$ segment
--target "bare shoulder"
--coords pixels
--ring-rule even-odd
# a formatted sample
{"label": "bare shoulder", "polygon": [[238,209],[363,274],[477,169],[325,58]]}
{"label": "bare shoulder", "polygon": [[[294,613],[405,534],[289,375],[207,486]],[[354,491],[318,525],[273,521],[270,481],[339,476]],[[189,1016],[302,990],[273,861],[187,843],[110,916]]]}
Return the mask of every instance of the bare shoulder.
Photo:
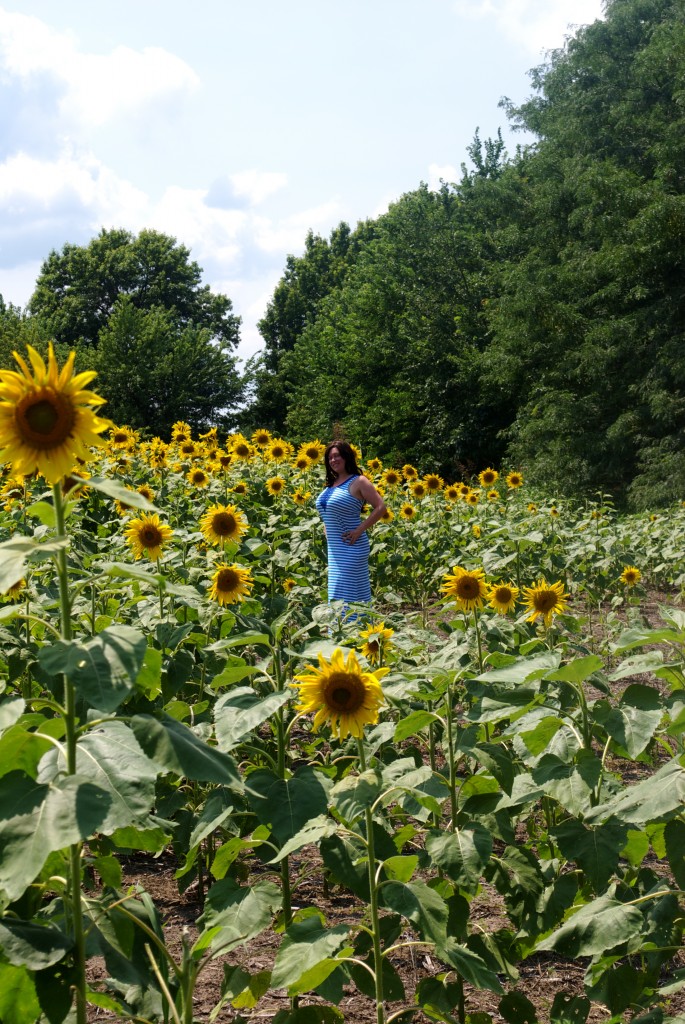
{"label": "bare shoulder", "polygon": [[375,507],[382,499],[375,487],[367,477],[359,476],[353,482],[350,487],[351,493],[356,497],[370,504]]}

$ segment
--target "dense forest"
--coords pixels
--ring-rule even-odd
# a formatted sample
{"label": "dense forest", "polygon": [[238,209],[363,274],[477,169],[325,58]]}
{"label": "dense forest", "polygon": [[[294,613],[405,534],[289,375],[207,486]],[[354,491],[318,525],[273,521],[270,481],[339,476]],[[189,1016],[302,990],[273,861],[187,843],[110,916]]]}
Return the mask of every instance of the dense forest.
{"label": "dense forest", "polygon": [[398,464],[410,460],[455,480],[493,464],[521,467],[529,479],[561,493],[607,493],[637,509],[685,496],[685,360],[682,349],[685,312],[685,16],[682,0],[607,0],[604,20],[582,28],[531,74],[533,95],[522,105],[502,101],[510,123],[534,140],[508,155],[500,138],[482,140],[476,131],[460,181],[406,193],[376,220],[340,225],[326,238],[309,233],[302,255],[290,257],[259,327],[266,347],[240,373],[235,354],[240,328],[229,299],[201,285],[201,270],[184,247],[157,232],[104,231],[87,246],[66,246],[46,259],[27,311],[0,305],[0,354],[4,362],[17,341],[88,345],[112,418],[164,435],[180,415],[199,428],[213,422],[245,431],[264,426],[299,440],[341,431],[366,451]]}

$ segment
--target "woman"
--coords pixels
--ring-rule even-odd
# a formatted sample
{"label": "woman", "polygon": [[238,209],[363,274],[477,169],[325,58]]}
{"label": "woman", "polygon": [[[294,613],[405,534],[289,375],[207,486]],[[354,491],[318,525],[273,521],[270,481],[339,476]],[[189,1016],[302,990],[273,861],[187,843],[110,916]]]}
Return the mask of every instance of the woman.
{"label": "woman", "polygon": [[[368,562],[369,542],[365,532],[381,518],[386,506],[377,490],[358,468],[355,455],[350,445],[343,441],[333,441],[327,447],[324,456],[327,486],[317,499],[316,506],[324,522],[328,551],[328,599],[359,603],[369,603],[371,599]],[[367,519],[361,520],[361,510],[366,503],[373,507]]]}

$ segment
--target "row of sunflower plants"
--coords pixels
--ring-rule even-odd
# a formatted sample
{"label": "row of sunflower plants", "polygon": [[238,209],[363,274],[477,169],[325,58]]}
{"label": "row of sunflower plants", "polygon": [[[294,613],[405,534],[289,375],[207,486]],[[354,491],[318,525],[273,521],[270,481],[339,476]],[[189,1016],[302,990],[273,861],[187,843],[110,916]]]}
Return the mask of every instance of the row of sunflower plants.
{"label": "row of sunflower plants", "polygon": [[[129,1020],[193,1022],[203,973],[214,959],[223,962],[224,980],[212,1017],[244,1021],[264,1013],[272,991],[286,990],[290,1006],[274,1015],[277,1024],[343,1020],[340,1006],[351,985],[370,998],[377,1024],[418,1016],[441,1022],[485,1021],[470,1005],[473,989],[487,989],[504,1020],[585,1021],[595,1000],[612,1019],[675,1020],[667,1007],[685,981],[674,965],[682,936],[683,838],[684,615],[664,607],[655,626],[641,612],[643,578],[673,591],[682,586],[682,551],[674,538],[684,510],[623,520],[605,499],[576,507],[526,493],[520,473],[485,470],[476,481],[445,485],[438,475],[365,460],[389,507],[371,542],[375,609],[357,614],[325,603],[325,551],[312,497],[321,486],[319,441],[295,448],[270,434],[194,437],[180,421],[168,445],[107,424],[86,375],[30,352],[17,371],[0,371],[0,444],[6,464],[0,567],[0,667],[0,1019],[7,1022],[87,1020],[90,1005]],[[175,955],[155,904],[140,886],[123,886],[125,857],[173,854],[179,891],[197,886],[197,929]],[[585,993],[558,993],[550,1005],[534,1008],[516,986],[527,959],[543,954],[586,959]],[[310,897],[312,879],[351,895],[350,920],[333,925]],[[429,950],[436,966],[407,993],[399,969],[405,950]],[[252,973],[243,951],[264,932],[279,936],[273,967]],[[502,903],[501,926],[484,933],[474,911],[488,898]],[[103,959],[107,979],[96,984],[88,963]]]}

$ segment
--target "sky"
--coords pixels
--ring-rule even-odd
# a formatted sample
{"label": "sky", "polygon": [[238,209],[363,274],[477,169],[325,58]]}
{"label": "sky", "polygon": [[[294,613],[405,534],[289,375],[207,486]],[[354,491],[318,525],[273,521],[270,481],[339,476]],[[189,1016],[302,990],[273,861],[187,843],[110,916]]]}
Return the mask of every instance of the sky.
{"label": "sky", "polygon": [[192,252],[212,290],[228,295],[242,321],[239,355],[245,360],[262,346],[257,324],[284,269],[287,254],[301,254],[308,229],[326,236],[342,219],[351,224],[380,214],[394,201],[423,182],[456,181],[477,127],[483,140],[502,132],[510,153],[524,139],[510,131],[499,101],[505,96],[520,104],[532,93],[528,72],[580,26],[602,17],[602,0],[288,0],[17,0],[0,4],[0,293],[6,302],[26,306],[44,258],[67,243],[85,244],[103,228],[154,229],[172,235]]}

